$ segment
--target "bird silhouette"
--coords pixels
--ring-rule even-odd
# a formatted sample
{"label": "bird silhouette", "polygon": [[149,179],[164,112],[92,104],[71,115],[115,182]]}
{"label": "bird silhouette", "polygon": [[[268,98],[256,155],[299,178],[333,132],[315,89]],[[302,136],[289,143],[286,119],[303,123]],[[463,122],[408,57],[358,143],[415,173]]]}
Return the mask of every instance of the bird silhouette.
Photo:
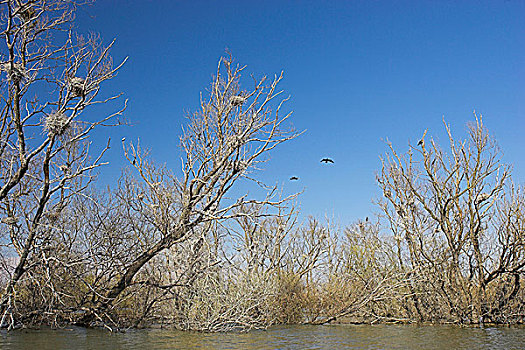
{"label": "bird silhouette", "polygon": [[421,139],[419,140],[417,145],[420,146],[422,146],[424,142],[424,141],[425,140]]}
{"label": "bird silhouette", "polygon": [[334,163],[334,161],[332,159],[328,158],[323,158],[320,162],[328,164],[326,163]]}
{"label": "bird silhouette", "polygon": [[300,179],[296,176],[291,176],[293,177],[290,177],[289,181],[290,180],[291,181],[295,181]]}

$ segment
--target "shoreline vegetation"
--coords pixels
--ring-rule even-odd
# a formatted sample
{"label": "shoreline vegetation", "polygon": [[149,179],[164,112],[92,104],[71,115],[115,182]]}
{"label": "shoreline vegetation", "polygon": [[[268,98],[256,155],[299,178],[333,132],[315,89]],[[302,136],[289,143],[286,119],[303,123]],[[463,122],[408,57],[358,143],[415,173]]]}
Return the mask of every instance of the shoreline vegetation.
{"label": "shoreline vegetation", "polygon": [[[78,2],[8,0],[2,4],[3,27],[0,132],[0,327],[7,329],[75,325],[116,330],[164,325],[183,330],[215,332],[261,329],[280,324],[325,324],[341,322],[482,325],[517,325],[525,322],[525,192],[522,184],[512,183],[511,166],[501,162],[501,151],[478,115],[467,127],[467,139],[457,139],[445,122],[449,145],[438,145],[426,130],[418,143],[402,154],[389,141],[376,181],[383,195],[376,203],[380,213],[343,228],[330,220],[311,217],[300,223],[297,205],[301,194],[283,196],[280,188],[264,185],[256,178],[270,152],[279,152],[279,145],[301,135],[288,125],[291,113],[283,112],[287,99],[277,87],[284,74],[249,80],[242,75],[246,67],[236,64],[230,54],[220,59],[210,88],[202,95],[200,108],[187,117],[180,140],[181,171],[156,164],[139,143],[122,140],[123,156],[130,162],[115,186],[102,191],[97,185],[96,173],[111,142],[95,145],[89,137],[101,127],[121,125],[126,103],[121,94],[98,96],[105,82],[115,77],[125,61],[116,65],[110,55],[111,46],[96,36],[80,37],[70,28]],[[89,111],[100,104],[114,110],[96,121]],[[260,196],[238,195],[232,199],[232,188],[251,189]]]}

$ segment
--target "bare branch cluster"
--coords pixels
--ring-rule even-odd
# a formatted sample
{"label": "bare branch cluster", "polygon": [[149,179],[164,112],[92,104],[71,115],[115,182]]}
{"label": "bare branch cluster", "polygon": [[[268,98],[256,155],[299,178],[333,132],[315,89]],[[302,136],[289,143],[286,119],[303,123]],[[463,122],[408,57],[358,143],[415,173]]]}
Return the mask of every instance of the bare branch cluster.
{"label": "bare branch cluster", "polygon": [[[119,202],[121,217],[125,217],[129,231],[119,233],[116,237],[126,243],[122,246],[117,244],[129,258],[126,262],[113,264],[108,284],[93,296],[89,311],[77,322],[87,326],[108,319],[107,315],[127,298],[152,288],[162,292],[152,299],[156,303],[167,298],[174,298],[183,283],[188,289],[204,266],[213,265],[212,259],[206,258],[204,263],[200,258],[208,256],[195,246],[207,241],[211,231],[219,229],[228,220],[242,217],[254,222],[258,216],[257,212],[240,209],[252,205],[278,208],[291,198],[276,198],[276,188],[263,187],[269,192],[264,199],[250,199],[244,195],[234,202],[226,197],[235,183],[244,178],[262,185],[250,175],[265,158],[266,154],[279,144],[296,137],[297,133],[286,131],[285,126],[289,114],[281,116],[281,108],[285,100],[275,101],[281,93],[276,90],[282,74],[266,85],[266,78],[256,81],[252,90],[240,92],[239,84],[243,67],[235,66],[231,57],[221,59],[207,100],[202,100],[199,111],[190,116],[180,140],[183,155],[182,176],[177,176],[163,166],[158,166],[149,159],[148,153],[138,144],[123,142],[124,153],[137,174],[125,173],[115,194]],[[177,259],[178,265],[165,276],[146,273],[154,262],[165,259]],[[194,252],[181,258],[179,249]],[[181,261],[194,261],[189,266]],[[142,282],[138,281],[145,276],[149,276]]]}
{"label": "bare branch cluster", "polygon": [[[397,263],[402,270],[409,272],[416,282],[410,286],[413,292],[412,307],[419,321],[438,318],[464,323],[474,323],[487,321],[506,322],[511,320],[501,318],[502,309],[516,297],[525,264],[521,230],[523,211],[519,198],[521,191],[513,185],[510,179],[510,167],[501,163],[499,149],[483,125],[481,117],[476,117],[475,123],[468,126],[468,140],[458,142],[452,135],[449,127],[445,124],[451,151],[445,152],[431,139],[422,138],[417,146],[411,146],[407,154],[399,155],[390,143],[390,154],[383,159],[383,168],[377,179],[385,197],[380,204],[393,232],[397,248]],[[499,304],[494,298],[501,293],[505,302]],[[442,305],[446,305],[446,312],[437,311]],[[508,283],[515,286],[509,288]]]}
{"label": "bare branch cluster", "polygon": [[102,326],[111,330],[160,323],[186,330],[213,331],[249,330],[281,323],[323,324],[343,319],[355,322],[390,322],[519,323],[525,318],[525,191],[511,182],[510,167],[502,163],[500,150],[478,116],[468,128],[468,139],[458,141],[445,123],[449,146],[446,151],[425,135],[403,155],[390,142],[377,179],[384,197],[378,202],[383,218],[360,221],[344,229],[311,217],[300,225],[293,195],[284,196],[278,188],[261,182],[258,175],[269,154],[279,145],[301,135],[290,126],[285,97],[278,88],[284,74],[250,80],[243,77],[245,67],[236,64],[231,56],[220,59],[209,90],[202,96],[198,110],[188,116],[180,137],[181,170],[174,171],[152,161],[149,152],[138,142],[121,144],[128,164],[115,188],[102,192],[92,185],[110,141],[93,151],[90,137],[98,127],[118,124],[127,102],[114,113],[95,119],[88,112],[94,105],[115,103],[121,95],[99,97],[105,81],[114,78],[124,62],[115,65],[109,53],[114,43],[105,44],[97,35],[78,36],[71,27],[78,1],[42,0],[1,0],[2,43],[0,50],[0,282],[0,327],[11,329],[28,324]]}
{"label": "bare branch cluster", "polygon": [[114,77],[121,65],[114,66],[109,52],[113,44],[105,45],[95,36],[84,38],[75,34],[71,26],[75,9],[81,2],[40,0],[30,1],[11,0],[2,2],[1,16],[3,45],[0,50],[2,76],[0,85],[2,105],[0,112],[0,214],[3,224],[0,228],[3,245],[1,253],[9,263],[3,265],[2,274],[6,280],[0,303],[0,326],[12,328],[22,320],[16,316],[21,307],[16,302],[17,286],[34,283],[34,271],[44,272],[49,261],[46,250],[53,246],[55,225],[64,214],[64,210],[73,197],[84,190],[94,178],[93,170],[102,164],[101,159],[110,144],[103,148],[95,158],[91,158],[89,136],[96,127],[108,123],[122,113],[126,106],[114,114],[92,121],[87,113],[91,105],[110,102],[120,95],[99,100],[98,94],[103,82]]}

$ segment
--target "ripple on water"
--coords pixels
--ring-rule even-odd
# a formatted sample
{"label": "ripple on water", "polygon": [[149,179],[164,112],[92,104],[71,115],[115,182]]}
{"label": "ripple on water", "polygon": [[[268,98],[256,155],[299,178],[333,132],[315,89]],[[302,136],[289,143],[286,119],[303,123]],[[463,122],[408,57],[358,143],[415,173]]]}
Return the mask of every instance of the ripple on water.
{"label": "ripple on water", "polygon": [[504,328],[500,327],[473,328],[450,326],[366,325],[332,325],[330,326],[288,326],[274,327],[266,331],[254,331],[247,333],[200,333],[153,329],[149,330],[132,330],[125,333],[110,333],[106,331],[78,328],[72,328],[68,330],[24,330],[7,333],[2,331],[0,339],[0,349],[34,350],[87,349],[108,350],[155,349],[240,349],[247,350],[272,349],[418,349],[525,349],[525,328],[519,327]]}

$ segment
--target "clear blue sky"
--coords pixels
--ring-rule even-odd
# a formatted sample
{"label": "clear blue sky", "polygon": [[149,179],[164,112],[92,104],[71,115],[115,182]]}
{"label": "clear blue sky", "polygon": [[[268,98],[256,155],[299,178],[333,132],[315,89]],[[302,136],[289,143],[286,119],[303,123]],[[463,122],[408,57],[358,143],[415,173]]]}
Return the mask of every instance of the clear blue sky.
{"label": "clear blue sky", "polygon": [[[178,137],[186,112],[198,108],[199,93],[208,87],[218,59],[228,47],[239,63],[248,65],[247,71],[259,76],[285,71],[285,78],[281,87],[292,97],[287,107],[293,111],[294,127],[307,133],[277,150],[261,176],[270,184],[284,184],[285,191],[306,190],[299,200],[303,215],[330,216],[345,224],[368,215],[374,210],[371,200],[379,195],[374,176],[380,167],[379,156],[387,150],[383,139],[388,138],[401,150],[406,150],[408,141],[417,141],[425,128],[446,146],[441,122],[443,117],[450,123],[456,135],[464,137],[464,123],[473,120],[473,111],[483,114],[485,123],[498,140],[506,161],[514,164],[514,180],[519,183],[525,183],[525,1],[163,1],[121,1],[99,0],[97,4],[79,9],[77,25],[81,32],[98,32],[107,41],[118,38],[113,53],[116,61],[129,55],[129,60],[117,78],[107,85],[106,92],[123,91],[131,103],[126,116],[135,126],[113,130],[113,147],[107,158],[112,165],[101,172],[102,183],[113,183],[124,163],[119,140],[124,136],[129,140],[140,138],[143,145],[151,148],[153,159],[179,169]],[[335,166],[320,166],[319,161],[324,155],[335,159]],[[300,182],[288,182],[290,175],[300,176]]]}

